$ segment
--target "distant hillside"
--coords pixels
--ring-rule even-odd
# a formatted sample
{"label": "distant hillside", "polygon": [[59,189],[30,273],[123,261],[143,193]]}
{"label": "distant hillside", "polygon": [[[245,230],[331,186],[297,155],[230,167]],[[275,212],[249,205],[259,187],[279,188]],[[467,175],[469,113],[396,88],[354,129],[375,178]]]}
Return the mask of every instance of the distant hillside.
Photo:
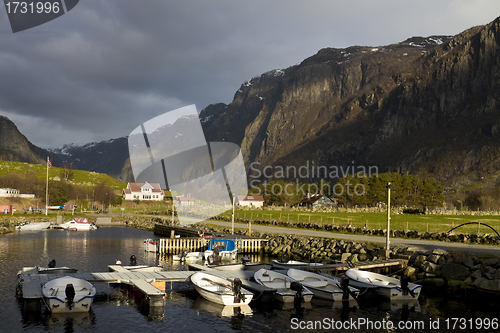
{"label": "distant hillside", "polygon": [[41,164],[46,163],[47,156],[50,156],[50,153],[30,143],[25,136],[21,134],[16,125],[10,120],[4,116],[0,116],[0,160],[24,162],[36,164],[40,163]]}
{"label": "distant hillside", "polygon": [[[99,184],[103,183],[113,189],[120,191],[126,187],[126,184],[110,176],[105,174],[80,170],[72,170],[73,176],[69,183],[86,188],[94,187]],[[17,175],[21,177],[26,177],[26,175],[34,174],[39,179],[46,180],[46,165],[24,163],[20,162],[4,161],[0,161],[0,176],[11,174]],[[53,180],[61,179],[62,177],[63,168],[55,167],[51,167],[49,170],[49,178]]]}

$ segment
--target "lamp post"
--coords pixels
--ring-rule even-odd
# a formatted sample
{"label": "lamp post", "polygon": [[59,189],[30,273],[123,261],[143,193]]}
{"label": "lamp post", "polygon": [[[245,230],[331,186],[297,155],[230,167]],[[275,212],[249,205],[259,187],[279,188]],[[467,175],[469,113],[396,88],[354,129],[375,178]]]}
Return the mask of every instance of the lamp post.
{"label": "lamp post", "polygon": [[389,182],[386,187],[388,191],[387,211],[387,224],[386,243],[386,257],[387,259],[389,255],[390,245],[390,241],[389,237],[390,233],[390,200],[391,186],[392,186],[391,182]]}
{"label": "lamp post", "polygon": [[232,233],[234,236],[234,214],[235,206],[234,208],[235,204],[235,197],[233,194],[232,207]]}

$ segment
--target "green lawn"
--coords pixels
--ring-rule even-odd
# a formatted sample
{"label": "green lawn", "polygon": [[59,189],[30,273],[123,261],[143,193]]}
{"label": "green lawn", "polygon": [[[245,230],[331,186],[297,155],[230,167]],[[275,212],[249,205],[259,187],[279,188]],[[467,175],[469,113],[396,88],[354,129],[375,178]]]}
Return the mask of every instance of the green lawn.
{"label": "green lawn", "polygon": [[[387,225],[387,213],[340,213],[306,212],[272,211],[240,210],[235,210],[235,217],[246,219],[273,220],[295,222],[327,223],[342,226],[347,226],[352,223],[352,227],[364,227],[366,223],[368,229],[385,229]],[[415,230],[423,232],[445,232],[464,223],[473,222],[477,222],[484,223],[492,227],[500,233],[500,217],[494,216],[447,215],[424,215],[402,214],[391,214],[391,230]],[[491,229],[483,225],[474,224],[463,226],[455,230],[455,233],[474,233],[479,231],[481,233],[494,233]],[[231,210],[221,215],[231,216]]]}

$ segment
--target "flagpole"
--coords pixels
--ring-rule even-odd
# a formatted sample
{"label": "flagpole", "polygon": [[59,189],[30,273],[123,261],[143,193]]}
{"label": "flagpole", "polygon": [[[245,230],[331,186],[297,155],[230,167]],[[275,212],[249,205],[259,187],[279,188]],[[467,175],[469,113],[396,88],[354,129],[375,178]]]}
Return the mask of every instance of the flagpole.
{"label": "flagpole", "polygon": [[47,161],[46,180],[46,206],[45,215],[48,215],[48,178],[49,162],[49,157],[47,157]]}

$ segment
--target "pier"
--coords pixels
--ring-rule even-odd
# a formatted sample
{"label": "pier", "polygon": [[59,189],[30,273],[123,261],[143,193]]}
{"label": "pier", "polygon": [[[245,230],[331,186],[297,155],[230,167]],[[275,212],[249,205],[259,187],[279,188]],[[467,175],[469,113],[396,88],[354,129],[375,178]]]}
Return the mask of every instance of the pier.
{"label": "pier", "polygon": [[[241,280],[243,287],[256,295],[254,299],[258,299],[263,302],[269,302],[273,300],[274,289],[266,287],[253,281],[254,270],[227,271],[217,270],[201,264],[188,263],[189,271],[133,271],[118,265],[108,265],[109,272],[79,273],[49,274],[39,274],[36,267],[23,268],[19,278],[19,290],[24,298],[24,311],[40,311],[42,296],[41,289],[43,284],[51,280],[65,276],[70,276],[88,281],[92,283],[110,283],[123,284],[135,287],[142,293],[144,302],[149,308],[151,312],[159,313],[163,311],[165,305],[166,287],[166,282],[189,282],[189,277],[197,271],[203,270],[209,273],[231,281],[237,278]],[[396,259],[361,262],[349,264],[343,263],[318,266],[310,266],[311,270],[340,272],[349,268],[370,269],[397,266],[403,266],[407,264],[406,260]],[[309,266],[298,267],[298,268],[308,270]],[[286,269],[277,265],[275,268]]]}

